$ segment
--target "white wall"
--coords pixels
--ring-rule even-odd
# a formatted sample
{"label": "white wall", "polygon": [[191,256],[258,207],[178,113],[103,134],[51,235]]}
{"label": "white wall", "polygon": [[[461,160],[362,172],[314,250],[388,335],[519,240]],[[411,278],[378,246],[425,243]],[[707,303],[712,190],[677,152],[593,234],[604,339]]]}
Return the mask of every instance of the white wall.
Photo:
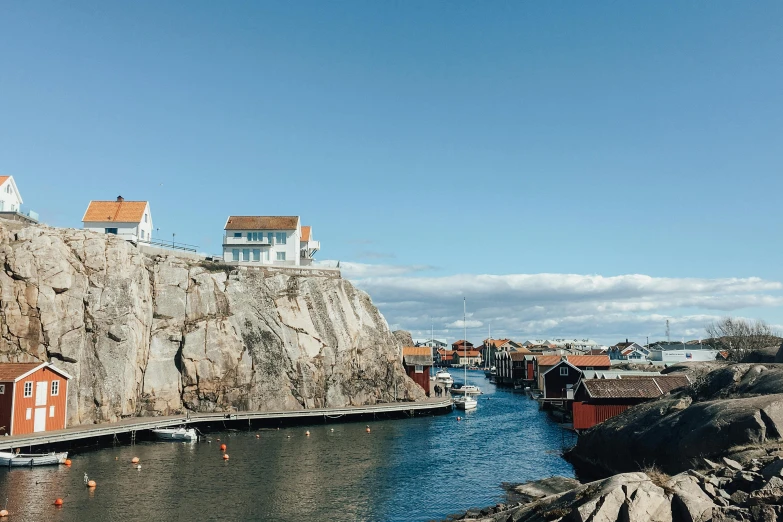
{"label": "white wall", "polygon": [[[718,351],[714,350],[698,349],[692,350],[652,350],[648,356],[649,360],[654,361],[678,362],[699,361],[713,361],[717,358]],[[690,353],[690,357],[686,356]]]}
{"label": "white wall", "polygon": [[[228,230],[224,231],[226,238],[223,247],[223,259],[227,262],[234,262],[233,252],[235,249],[239,251],[241,263],[254,264],[273,264],[295,266],[300,266],[300,241],[301,233],[299,227],[295,230]],[[248,232],[263,233],[265,238],[272,232],[272,244],[268,246],[250,242],[238,244],[228,244],[235,233],[241,233],[243,238],[247,237]],[[286,233],[286,244],[277,243],[275,234],[282,232]],[[260,250],[260,262],[252,261],[252,254],[255,249]],[[277,252],[285,252],[285,261],[277,261]],[[268,261],[264,261],[264,252],[268,252]],[[249,259],[244,258],[245,253],[249,254]]]}
{"label": "white wall", "polygon": [[139,230],[139,223],[100,222],[85,222],[83,228],[87,230],[90,230],[101,233],[106,233],[106,229],[113,228],[117,228],[117,236],[125,240],[138,241],[140,237]]}
{"label": "white wall", "polygon": [[11,212],[19,212],[21,206],[22,200],[20,195],[16,189],[11,177],[0,187],[0,211]]}

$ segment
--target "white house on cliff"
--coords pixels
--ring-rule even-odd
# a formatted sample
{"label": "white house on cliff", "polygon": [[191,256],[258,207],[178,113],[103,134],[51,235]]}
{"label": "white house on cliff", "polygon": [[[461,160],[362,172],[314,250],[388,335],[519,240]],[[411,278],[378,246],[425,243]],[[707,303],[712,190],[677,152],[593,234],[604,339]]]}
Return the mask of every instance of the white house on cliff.
{"label": "white house on cliff", "polygon": [[301,226],[299,216],[229,216],[224,228],[225,234],[223,240],[223,259],[227,262],[247,264],[303,266],[310,265],[320,246],[319,242],[312,240],[312,229],[308,226]]}
{"label": "white house on cliff", "polygon": [[89,205],[82,220],[84,229],[92,230],[98,232],[117,235],[123,239],[136,242],[150,242],[152,233],[153,225],[148,201],[126,201],[120,196],[114,201],[90,201]]}
{"label": "white house on cliff", "polygon": [[21,206],[23,202],[20,193],[12,176],[0,176],[0,211],[7,212],[20,212]]}

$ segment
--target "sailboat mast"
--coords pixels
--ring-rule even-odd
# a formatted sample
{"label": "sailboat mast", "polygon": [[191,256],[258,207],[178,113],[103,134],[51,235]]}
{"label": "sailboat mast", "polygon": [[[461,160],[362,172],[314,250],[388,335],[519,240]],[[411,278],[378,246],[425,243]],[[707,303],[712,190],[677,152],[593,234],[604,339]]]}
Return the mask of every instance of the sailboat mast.
{"label": "sailboat mast", "polygon": [[464,296],[463,301],[463,316],[464,338],[463,348],[465,356],[464,370],[464,374],[465,398],[467,399],[467,346],[466,323],[466,299]]}

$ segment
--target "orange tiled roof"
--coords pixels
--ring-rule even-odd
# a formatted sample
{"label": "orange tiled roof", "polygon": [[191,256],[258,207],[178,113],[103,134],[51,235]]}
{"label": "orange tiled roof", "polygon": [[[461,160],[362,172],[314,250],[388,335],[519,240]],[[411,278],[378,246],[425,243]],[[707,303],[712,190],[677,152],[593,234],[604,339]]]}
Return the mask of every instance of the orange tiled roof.
{"label": "orange tiled roof", "polygon": [[456,354],[460,357],[476,357],[480,356],[480,352],[477,350],[455,350]]}
{"label": "orange tiled roof", "polygon": [[229,216],[224,230],[289,230],[296,229],[299,221],[299,216]]}
{"label": "orange tiled roof", "polygon": [[560,355],[543,355],[537,357],[537,363],[539,367],[546,366],[553,366],[562,360]]}
{"label": "orange tiled roof", "polygon": [[577,367],[598,366],[610,366],[611,363],[608,355],[568,355],[567,359],[569,363]]}
{"label": "orange tiled roof", "polygon": [[426,346],[420,347],[414,347],[408,346],[403,348],[403,356],[420,356],[424,355],[429,356],[431,355],[431,348]]}
{"label": "orange tiled roof", "polygon": [[136,223],[141,222],[147,205],[147,201],[91,201],[85,214],[82,220],[84,222],[102,222],[106,221],[117,222],[129,222]]}
{"label": "orange tiled roof", "polygon": [[4,182],[8,180],[10,176],[0,176],[0,184],[1,186]]}
{"label": "orange tiled roof", "polygon": [[311,226],[302,226],[301,229],[301,241],[310,241],[311,230]]}
{"label": "orange tiled roof", "polygon": [[18,377],[39,366],[43,363],[37,362],[35,363],[0,363],[0,381],[12,381]]}

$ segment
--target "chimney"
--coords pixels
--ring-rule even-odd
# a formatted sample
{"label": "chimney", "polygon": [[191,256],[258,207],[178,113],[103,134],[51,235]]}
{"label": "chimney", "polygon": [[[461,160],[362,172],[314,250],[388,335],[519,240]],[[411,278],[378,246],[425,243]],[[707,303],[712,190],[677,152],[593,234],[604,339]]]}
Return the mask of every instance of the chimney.
{"label": "chimney", "polygon": [[123,202],[124,200],[124,198],[122,196],[118,196],[117,198],[117,202]]}
{"label": "chimney", "polygon": [[626,338],[626,345],[628,342],[628,338]]}

